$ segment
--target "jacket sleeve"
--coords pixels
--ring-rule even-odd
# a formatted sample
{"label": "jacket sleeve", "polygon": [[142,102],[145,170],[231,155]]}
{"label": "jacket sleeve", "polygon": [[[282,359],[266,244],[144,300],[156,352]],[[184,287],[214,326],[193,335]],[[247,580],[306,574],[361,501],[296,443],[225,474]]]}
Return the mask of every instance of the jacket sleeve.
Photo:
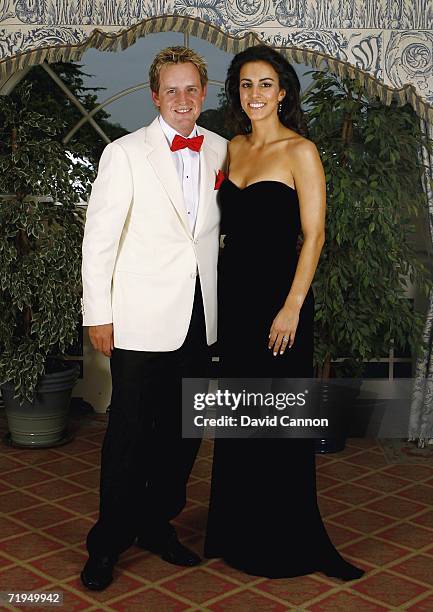
{"label": "jacket sleeve", "polygon": [[121,145],[114,142],[106,146],[100,159],[97,177],[93,185],[88,204],[82,249],[82,272],[83,288],[82,309],[84,326],[112,323],[111,291],[112,279],[120,238],[133,197],[133,184],[131,170],[127,156]]}

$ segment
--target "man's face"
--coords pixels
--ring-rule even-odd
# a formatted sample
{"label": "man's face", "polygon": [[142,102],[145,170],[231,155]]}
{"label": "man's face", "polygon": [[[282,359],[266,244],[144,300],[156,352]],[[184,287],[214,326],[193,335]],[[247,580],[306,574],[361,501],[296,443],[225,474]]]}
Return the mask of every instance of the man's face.
{"label": "man's face", "polygon": [[152,92],[152,100],[158,108],[163,119],[180,134],[186,137],[190,134],[200,113],[206,94],[206,88],[201,85],[199,72],[195,65],[190,62],[163,65],[160,71],[160,84],[158,92]]}

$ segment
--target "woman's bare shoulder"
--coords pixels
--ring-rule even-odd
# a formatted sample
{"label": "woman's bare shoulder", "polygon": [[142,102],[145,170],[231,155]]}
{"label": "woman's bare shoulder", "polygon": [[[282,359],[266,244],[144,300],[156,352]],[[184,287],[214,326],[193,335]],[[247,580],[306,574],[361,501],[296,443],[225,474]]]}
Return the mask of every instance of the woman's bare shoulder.
{"label": "woman's bare shoulder", "polygon": [[314,142],[296,132],[294,138],[288,138],[285,144],[286,148],[286,152],[290,159],[290,163],[293,171],[295,172],[298,167],[309,167],[319,165],[321,164],[320,156],[317,148]]}
{"label": "woman's bare shoulder", "polygon": [[317,154],[317,148],[314,142],[303,136],[295,132],[293,137],[289,137],[286,141],[286,145],[290,151],[294,153],[297,156],[305,156],[309,157],[309,156]]}
{"label": "woman's bare shoulder", "polygon": [[234,136],[229,143],[229,148],[236,148],[246,143],[247,137],[244,135],[239,134]]}

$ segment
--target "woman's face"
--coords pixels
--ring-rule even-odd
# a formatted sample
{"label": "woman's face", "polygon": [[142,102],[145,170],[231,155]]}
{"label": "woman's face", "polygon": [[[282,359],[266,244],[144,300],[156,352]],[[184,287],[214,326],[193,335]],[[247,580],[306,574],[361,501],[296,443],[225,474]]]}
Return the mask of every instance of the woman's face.
{"label": "woman's face", "polygon": [[264,61],[255,61],[244,64],[240,70],[240,101],[243,109],[251,121],[258,121],[277,113],[279,103],[284,97],[286,92],[280,88],[278,74],[271,65]]}

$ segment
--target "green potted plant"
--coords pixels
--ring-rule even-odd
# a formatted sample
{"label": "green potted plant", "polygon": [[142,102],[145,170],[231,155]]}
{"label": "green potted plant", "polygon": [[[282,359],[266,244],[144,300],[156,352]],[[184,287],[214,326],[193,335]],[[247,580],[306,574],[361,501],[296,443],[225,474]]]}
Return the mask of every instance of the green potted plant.
{"label": "green potted plant", "polygon": [[23,446],[48,446],[60,443],[64,439],[71,391],[78,376],[77,365],[62,359],[66,351],[75,341],[80,317],[80,275],[83,220],[76,203],[88,191],[92,169],[83,160],[83,153],[78,146],[65,148],[59,135],[64,127],[61,119],[33,111],[31,85],[21,84],[11,95],[0,98],[0,308],[0,381],[12,443]]}
{"label": "green potted plant", "polygon": [[[314,281],[316,304],[315,329],[315,360],[318,377],[325,381],[334,376],[360,377],[365,362],[388,354],[392,345],[402,347],[409,345],[415,352],[419,347],[423,322],[422,314],[414,309],[406,294],[409,281],[417,290],[427,293],[432,283],[415,241],[415,220],[426,208],[426,198],[421,181],[424,169],[419,153],[420,144],[431,147],[420,130],[418,118],[410,107],[385,106],[377,99],[368,99],[363,88],[358,81],[335,76],[325,72],[311,71],[316,84],[305,97],[310,136],[320,152],[327,180],[327,205],[326,240]],[[319,441],[319,450],[339,450],[333,441],[333,449],[326,449],[326,441]],[[339,366],[334,362],[343,357],[348,358]],[[344,400],[349,403],[355,397],[348,395]],[[340,440],[337,445],[344,448],[344,440]],[[330,384],[327,390],[328,395],[333,391]]]}

